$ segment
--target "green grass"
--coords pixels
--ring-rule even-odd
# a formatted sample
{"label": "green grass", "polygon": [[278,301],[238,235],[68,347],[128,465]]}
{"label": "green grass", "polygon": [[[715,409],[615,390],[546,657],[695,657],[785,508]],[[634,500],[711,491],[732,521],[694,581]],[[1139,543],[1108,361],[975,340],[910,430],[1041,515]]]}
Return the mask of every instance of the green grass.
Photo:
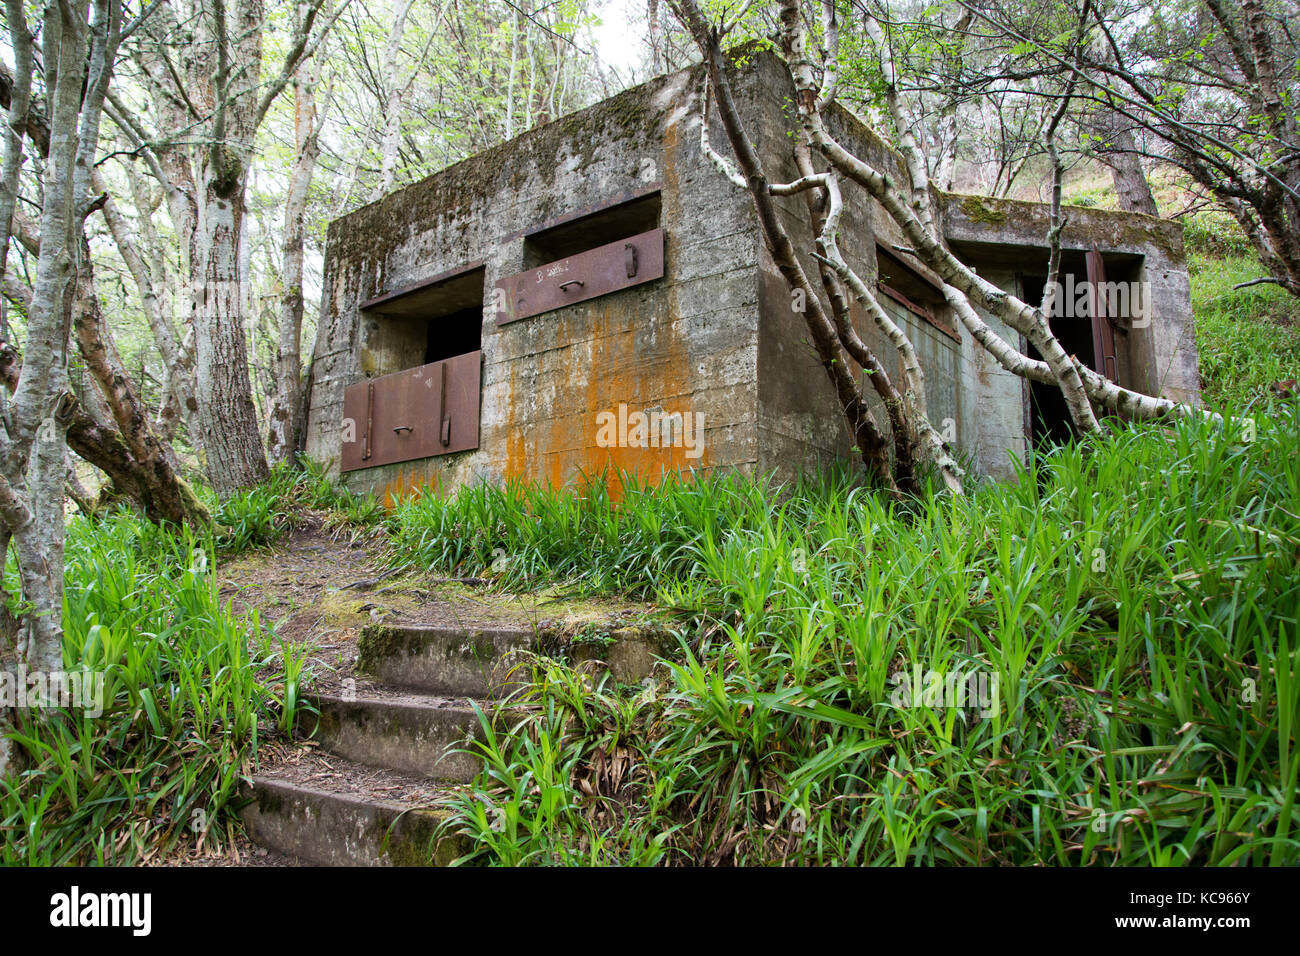
{"label": "green grass", "polygon": [[[333,487],[317,464],[305,460],[299,470],[278,466],[265,484],[221,499],[200,488],[214,516],[214,530],[204,535],[155,525],[121,510],[91,521],[77,514],[68,525],[64,614],[64,669],[103,674],[103,715],[93,716],[78,708],[19,711],[15,737],[26,767],[17,781],[0,781],[0,864],[132,863],[164,855],[182,843],[220,846],[236,824],[231,811],[241,775],[253,765],[263,732],[288,733],[300,706],[299,691],[307,664],[303,650],[282,645],[255,614],[241,615],[219,600],[215,570],[219,556],[271,545],[299,523],[307,509],[317,509],[334,530],[371,528],[384,513],[380,503]],[[16,568],[10,561],[8,593],[17,594]]]}
{"label": "green grass", "polygon": [[1235,290],[1234,285],[1260,276],[1260,268],[1255,258],[1241,254],[1223,258],[1195,253],[1189,255],[1189,268],[1203,395],[1208,404],[1242,407],[1257,403],[1265,396],[1271,383],[1300,377],[1300,301],[1276,286],[1261,285]]}
{"label": "green grass", "polygon": [[[890,502],[836,471],[785,488],[728,474],[651,487],[626,476],[618,503],[601,477],[576,490],[479,486],[405,502],[389,515],[376,500],[337,489],[313,462],[222,501],[203,491],[217,525],[203,538],[157,528],[127,513],[69,522],[64,665],[104,674],[106,714],[94,719],[72,709],[23,714],[16,739],[29,767],[15,783],[0,783],[0,863],[129,863],[164,855],[182,843],[220,844],[233,826],[232,797],[264,734],[290,728],[306,666],[301,651],[281,646],[259,620],[220,604],[211,570],[220,556],[275,544],[312,509],[335,532],[388,531],[387,565],[491,578],[500,589],[552,588],[647,598],[665,608],[682,646],[652,682],[627,688],[550,657],[528,660],[533,681],[503,724],[488,725],[484,774],[454,800],[448,826],[472,838],[469,861],[502,864],[816,863],[1218,864],[1300,862],[1295,803],[1300,705],[1300,432],[1295,405],[1271,399],[1268,384],[1300,374],[1296,302],[1273,287],[1230,288],[1259,273],[1251,259],[1198,219],[1188,241],[1205,398],[1230,421],[1124,428],[1087,448],[1067,447],[1032,464],[1014,485],[984,485],[967,497]],[[900,674],[980,677],[996,702],[986,714],[900,693]]]}
{"label": "green grass", "polygon": [[216,548],[223,553],[236,553],[272,545],[299,523],[308,508],[323,512],[327,524],[332,530],[368,528],[376,524],[384,514],[383,504],[372,496],[361,496],[335,485],[328,477],[320,464],[303,457],[295,468],[286,463],[278,464],[264,483],[220,499],[209,489],[200,486],[199,492],[213,514]]}
{"label": "green grass", "polygon": [[103,713],[99,717],[78,708],[19,710],[15,739],[27,767],[14,782],[0,781],[0,862],[36,864],[125,864],[165,853],[182,841],[219,845],[226,837],[239,776],[256,753],[260,725],[284,721],[285,703],[294,696],[292,675],[256,616],[239,616],[218,599],[213,541],[157,527],[131,514],[119,513],[92,523],[78,516],[69,525],[64,616],[64,668],[102,674]]}
{"label": "green grass", "polygon": [[[1204,259],[1231,259],[1254,258],[1256,254],[1250,242],[1235,219],[1225,210],[1209,207],[1182,218],[1184,247],[1188,257],[1200,257]],[[1175,208],[1185,200],[1185,194],[1175,189],[1174,193],[1161,202],[1163,208]]]}
{"label": "green grass", "polygon": [[[473,839],[473,861],[494,863],[1207,864],[1299,863],[1296,728],[1300,715],[1300,422],[1291,406],[1259,408],[1249,444],[1239,421],[1122,428],[1088,448],[1065,447],[1026,470],[1015,485],[986,485],[965,498],[927,497],[901,507],[837,474],[788,490],[734,476],[629,489],[618,506],[594,483],[581,494],[521,487],[479,488],[405,504],[391,518],[393,561],[447,572],[488,574],[511,588],[563,583],[585,591],[623,590],[651,597],[676,614],[682,650],[654,683],[632,688],[602,684],[560,662],[534,660],[532,686],[482,749],[488,769],[455,803],[449,826]],[[988,716],[898,694],[898,674],[981,675],[997,696]]]}

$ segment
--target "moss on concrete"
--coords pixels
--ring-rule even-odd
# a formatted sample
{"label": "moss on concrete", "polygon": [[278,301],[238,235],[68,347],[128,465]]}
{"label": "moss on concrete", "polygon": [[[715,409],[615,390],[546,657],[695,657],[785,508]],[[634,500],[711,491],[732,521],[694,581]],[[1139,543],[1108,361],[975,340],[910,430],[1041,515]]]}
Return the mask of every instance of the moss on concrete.
{"label": "moss on concrete", "polygon": [[313,608],[319,615],[320,626],[331,628],[339,628],[357,625],[369,619],[368,610],[363,610],[370,602],[361,597],[357,597],[356,592],[330,588],[323,592]]}
{"label": "moss on concrete", "polygon": [[626,140],[658,142],[656,127],[662,115],[653,102],[664,81],[663,77],[625,91],[612,98],[523,133],[513,139],[465,159],[330,223],[327,242],[333,258],[376,264],[411,231],[428,229],[430,223],[449,214],[464,213],[467,196],[479,201],[489,200],[503,188],[518,192],[527,177],[537,177],[541,204],[535,215],[545,221],[568,197],[551,188],[560,171],[555,160],[562,155],[574,155],[585,168],[614,143]]}
{"label": "moss on concrete", "polygon": [[998,206],[998,201],[989,197],[967,196],[961,202],[961,209],[970,221],[993,225],[1002,225],[1007,222],[1008,216],[1006,209]]}
{"label": "moss on concrete", "polygon": [[357,669],[363,673],[376,673],[381,661],[406,654],[409,644],[407,636],[393,628],[381,625],[367,625],[362,628],[358,641]]}
{"label": "moss on concrete", "polygon": [[[1084,247],[1094,244],[1104,249],[1156,247],[1171,260],[1181,262],[1184,256],[1180,227],[1175,223],[1137,213],[1072,205],[1066,207],[1065,243],[1069,246]],[[1050,207],[1042,203],[1004,198],[948,194],[948,198],[972,224],[989,227],[989,234],[978,237],[980,241],[994,243],[1013,240],[1018,230],[1026,234],[1045,235],[1050,220]]]}
{"label": "moss on concrete", "polygon": [[470,840],[460,834],[440,833],[440,827],[448,815],[442,810],[413,809],[400,814],[390,825],[376,824],[373,838],[379,840],[383,855],[392,866],[403,867],[449,866],[458,858],[468,853],[471,848]]}

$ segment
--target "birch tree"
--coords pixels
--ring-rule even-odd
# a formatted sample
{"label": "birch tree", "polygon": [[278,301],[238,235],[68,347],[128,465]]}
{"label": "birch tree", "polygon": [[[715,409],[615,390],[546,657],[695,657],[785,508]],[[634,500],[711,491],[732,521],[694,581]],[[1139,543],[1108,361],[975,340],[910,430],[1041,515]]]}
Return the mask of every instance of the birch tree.
{"label": "birch tree", "polygon": [[[889,26],[863,5],[855,6],[863,33],[871,40],[880,110],[890,121],[907,175],[900,183],[835,140],[823,116],[838,94],[838,19],[834,0],[820,0],[810,18],[799,0],[778,0],[778,33],[796,93],[794,103],[800,125],[793,146],[801,178],[791,183],[771,183],[733,102],[721,43],[750,9],[746,3],[729,19],[711,22],[695,0],[674,0],[674,9],[702,52],[712,93],[738,170],[707,143],[707,118],[702,124],[703,148],[730,181],[751,193],[768,250],[793,292],[801,292],[809,304],[803,315],[868,468],[896,491],[915,485],[919,465],[935,467],[949,489],[960,489],[962,477],[949,448],[928,420],[923,373],[907,334],[890,319],[856,269],[840,254],[835,237],[843,185],[861,189],[880,205],[905,236],[911,251],[940,278],[948,305],[973,339],[1010,373],[1060,388],[1077,431],[1084,436],[1103,430],[1098,408],[1141,419],[1200,413],[1191,407],[1124,389],[1066,353],[1050,329],[1049,310],[1060,257],[1062,164],[1056,142],[1057,132],[1077,84],[1070,81],[1044,131],[1044,148],[1052,163],[1051,227],[1043,242],[1050,248],[1049,276],[1043,301],[1030,304],[990,283],[952,254],[941,232],[929,170],[933,167],[902,100]],[[819,300],[774,206],[774,198],[812,191],[818,200],[810,209],[815,249],[805,250],[833,273],[821,282],[826,305]],[[855,334],[841,300],[847,289],[897,353],[904,374],[897,386],[880,373],[883,363]],[[891,427],[862,422],[863,399],[843,360],[846,353],[862,366],[883,402]],[[1041,358],[1032,358],[992,330],[981,314],[995,315],[1036,349]],[[804,30],[806,18],[820,22],[820,54],[811,53]],[[1073,23],[1071,48],[1080,51],[1087,32],[1086,14]],[[819,173],[802,151],[813,154],[826,169]],[[893,443],[893,462],[881,451],[886,441]]]}
{"label": "birch tree", "polygon": [[307,0],[293,8],[287,50],[268,81],[262,75],[267,65],[263,39],[270,12],[263,0],[198,0],[168,4],[148,24],[135,54],[158,127],[152,128],[125,98],[114,99],[114,116],[165,190],[175,229],[185,247],[189,310],[194,332],[194,399],[206,474],[215,489],[222,493],[257,483],[268,474],[251,384],[247,338],[246,277],[241,254],[245,237],[245,199],[257,132],[273,102],[322,43],[338,12],[321,16],[325,0]]}
{"label": "birch tree", "polygon": [[304,312],[304,271],[305,223],[309,194],[319,155],[319,140],[325,112],[317,109],[316,88],[321,73],[309,62],[303,66],[294,82],[294,122],[295,156],[289,178],[288,191],[284,206],[281,248],[281,289],[278,313],[276,358],[273,369],[275,392],[269,415],[268,450],[272,462],[291,461],[293,455],[301,446],[305,414],[302,376],[301,341]]}
{"label": "birch tree", "polygon": [[[84,217],[90,212],[89,187],[98,142],[101,112],[123,27],[119,0],[70,0],[45,7],[40,32],[49,139],[41,181],[38,261],[26,321],[27,360],[19,371],[12,395],[0,394],[0,555],[12,548],[17,560],[20,595],[0,594],[15,613],[5,612],[3,657],[38,672],[62,669],[62,602],[66,433],[75,402],[67,375],[72,305],[75,295]],[[3,193],[0,209],[11,214],[0,220],[0,247],[8,247],[28,111],[32,100],[33,35],[21,0],[6,0],[6,15],[16,66],[5,147]],[[0,735],[0,774],[6,771],[11,757],[8,739]]]}

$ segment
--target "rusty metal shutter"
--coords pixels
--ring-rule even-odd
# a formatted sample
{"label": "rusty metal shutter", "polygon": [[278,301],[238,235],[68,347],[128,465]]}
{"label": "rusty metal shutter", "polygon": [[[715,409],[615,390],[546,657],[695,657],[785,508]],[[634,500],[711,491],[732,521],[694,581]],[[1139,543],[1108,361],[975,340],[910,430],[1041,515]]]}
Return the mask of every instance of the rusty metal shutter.
{"label": "rusty metal shutter", "polygon": [[478,447],[482,351],[477,351],[349,386],[344,393],[344,439],[342,444],[341,470],[347,471],[437,456]]}
{"label": "rusty metal shutter", "polygon": [[498,305],[497,322],[502,325],[660,278],[664,273],[664,231],[655,229],[500,279],[496,284]]}
{"label": "rusty metal shutter", "polygon": [[1112,322],[1108,312],[1109,304],[1106,297],[1101,294],[1102,285],[1107,281],[1104,260],[1094,245],[1086,254],[1086,267],[1089,286],[1089,308],[1094,348],[1095,370],[1113,382],[1118,382],[1118,364]]}

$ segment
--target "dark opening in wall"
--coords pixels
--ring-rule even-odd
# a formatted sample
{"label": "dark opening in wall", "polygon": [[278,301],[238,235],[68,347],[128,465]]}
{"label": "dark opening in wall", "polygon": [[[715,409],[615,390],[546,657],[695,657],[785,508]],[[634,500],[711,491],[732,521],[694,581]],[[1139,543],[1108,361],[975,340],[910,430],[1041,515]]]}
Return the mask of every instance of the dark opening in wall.
{"label": "dark opening in wall", "polygon": [[424,364],[431,363],[481,349],[482,302],[474,306],[428,320],[426,328],[426,344]]}
{"label": "dark opening in wall", "polygon": [[[1065,250],[1062,254],[1056,294],[1049,306],[1049,326],[1065,352],[1122,386],[1143,390],[1151,387],[1141,378],[1141,349],[1133,346],[1143,344],[1142,329],[1133,329],[1133,322],[1147,313],[1138,281],[1142,259],[1132,255]],[[1070,439],[1075,431],[1063,394],[1058,386],[1035,382],[1029,383],[1029,433],[1035,443],[1060,444]],[[1032,306],[1042,303],[1047,276],[1043,272],[1019,273],[1020,298]],[[1039,351],[1026,342],[1026,355],[1041,360]]]}
{"label": "dark opening in wall", "polygon": [[658,191],[644,196],[614,205],[529,235],[524,239],[524,268],[530,269],[623,239],[659,228],[661,211],[661,197]]}
{"label": "dark opening in wall", "polygon": [[957,338],[949,316],[946,301],[937,287],[893,254],[878,246],[877,251],[878,289],[887,296],[900,304],[910,312],[951,337]]}
{"label": "dark opening in wall", "polygon": [[433,457],[478,448],[482,371],[481,333],[483,318],[485,269],[479,264],[370,299],[360,305],[366,328],[364,378],[345,388],[340,468],[347,471]]}
{"label": "dark opening in wall", "polygon": [[[1063,444],[1074,436],[1074,428],[1064,396],[1059,387],[1031,380],[1029,387],[1031,437],[1035,445]],[[1054,314],[1049,316],[1049,326],[1067,354],[1075,356],[1093,368],[1096,364],[1090,322],[1070,315]],[[1042,300],[1047,277],[1042,274],[1020,276],[1021,299],[1029,304],[1037,306]],[[1062,277],[1070,275],[1065,267],[1082,269],[1082,257],[1065,255],[1062,267]],[[1041,353],[1031,344],[1025,342],[1027,355],[1032,359],[1041,360]]]}
{"label": "dark opening in wall", "polygon": [[481,265],[444,277],[440,277],[381,296],[362,304],[362,310],[371,320],[373,351],[381,357],[377,370],[382,374],[408,369],[477,351],[481,348],[485,271]]}

